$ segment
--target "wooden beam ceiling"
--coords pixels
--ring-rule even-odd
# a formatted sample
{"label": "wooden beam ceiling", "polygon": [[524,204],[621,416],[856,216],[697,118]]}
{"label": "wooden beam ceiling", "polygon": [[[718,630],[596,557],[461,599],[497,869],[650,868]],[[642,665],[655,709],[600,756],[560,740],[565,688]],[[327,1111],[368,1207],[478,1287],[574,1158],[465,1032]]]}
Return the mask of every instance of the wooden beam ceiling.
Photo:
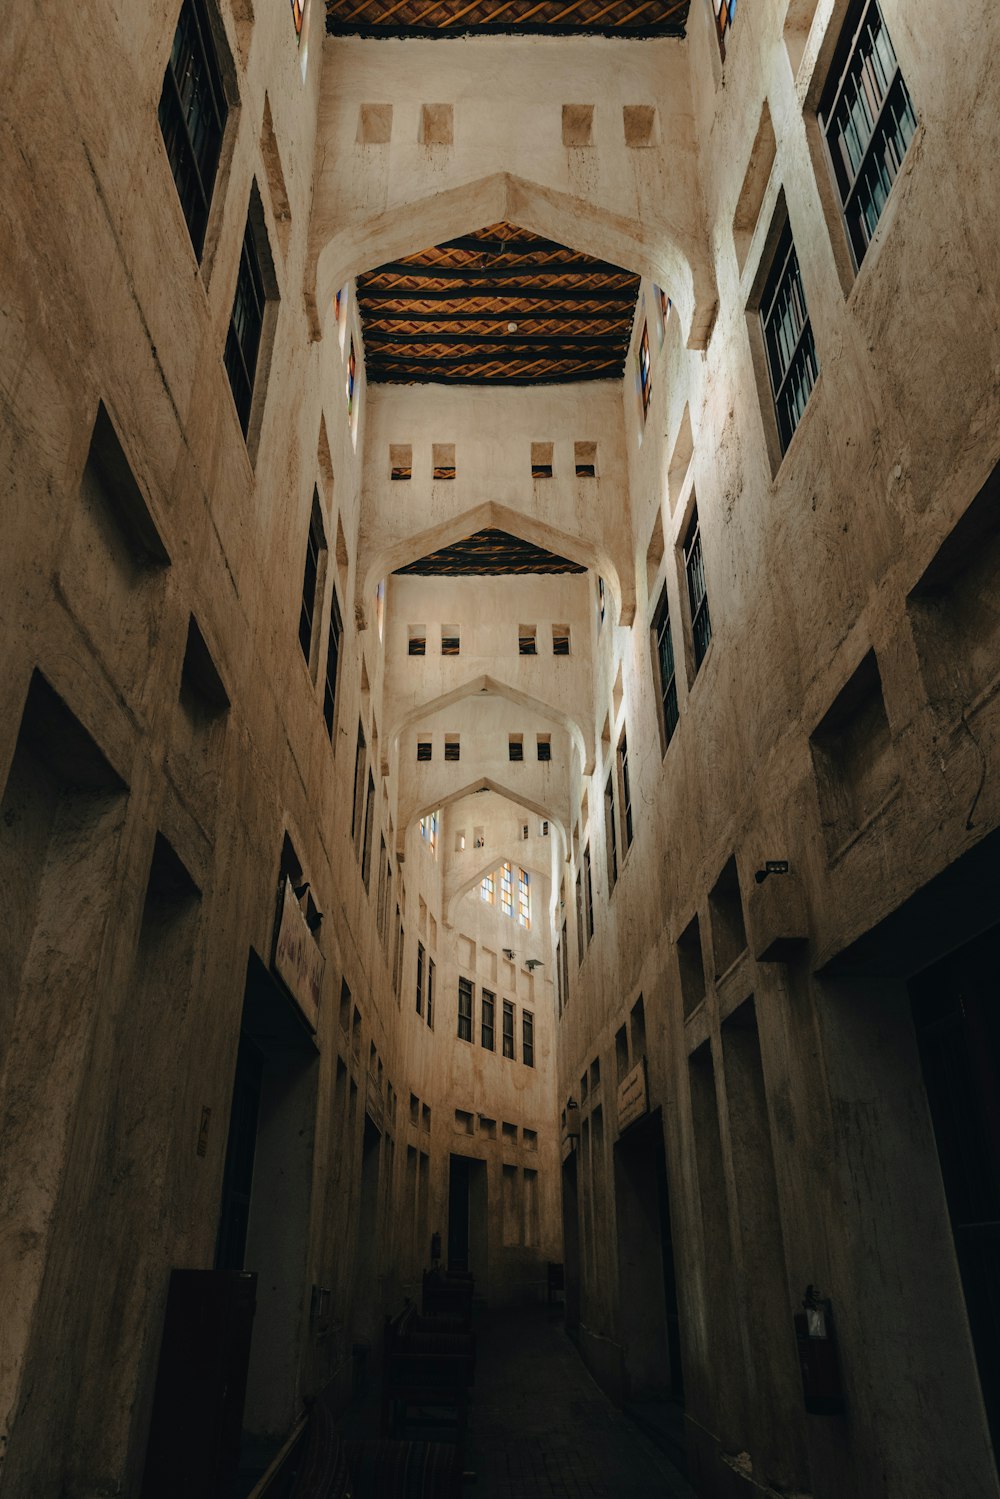
{"label": "wooden beam ceiling", "polygon": [[336,35],[423,37],[487,34],[510,34],[648,36],[683,37],[691,0],[326,0],[327,32]]}
{"label": "wooden beam ceiling", "polygon": [[622,269],[511,225],[499,224],[382,266],[358,278],[357,291],[364,340],[366,377],[371,383],[550,383],[622,377],[640,278]]}

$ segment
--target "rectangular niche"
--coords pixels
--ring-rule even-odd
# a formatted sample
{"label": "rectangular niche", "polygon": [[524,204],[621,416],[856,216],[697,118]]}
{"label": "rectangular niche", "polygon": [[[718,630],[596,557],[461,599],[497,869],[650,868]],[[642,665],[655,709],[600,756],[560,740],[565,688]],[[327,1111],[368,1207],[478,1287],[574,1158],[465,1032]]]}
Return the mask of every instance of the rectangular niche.
{"label": "rectangular niche", "polygon": [[553,473],[553,443],[531,443],[531,465],[532,477],[536,479],[551,478]]}
{"label": "rectangular niche", "polygon": [[593,126],[594,106],[590,104],[563,104],[562,109],[562,142],[565,147],[586,148],[593,146]]}
{"label": "rectangular niche", "polygon": [[456,476],[456,453],[454,444],[433,444],[432,453],[433,470],[432,474],[433,480],[454,480]]}
{"label": "rectangular niche", "polygon": [[623,110],[623,121],[625,145],[633,149],[652,148],[660,143],[660,133],[657,107],[650,105],[624,105]]}
{"label": "rectangular niche", "polygon": [[972,706],[994,687],[1000,677],[1000,617],[996,602],[1000,594],[1000,465],[997,466],[937,551],[908,599],[908,610],[927,695],[932,705],[950,722],[959,718],[964,707]]}
{"label": "rectangular niche", "polygon": [[885,707],[880,675],[874,650],[868,652],[839,693],[810,738],[823,826],[829,854],[834,854],[879,813],[898,783],[898,767]]}
{"label": "rectangular niche", "polygon": [[739,270],[741,275],[745,266],[751,242],[759,220],[767,188],[776,157],[776,139],[769,107],[765,100],[733,221],[733,233]]}
{"label": "rectangular niche", "polygon": [[596,477],[597,443],[592,441],[579,441],[574,443],[575,472],[577,477]]}
{"label": "rectangular niche", "polygon": [[738,872],[735,857],[730,857],[709,896],[713,955],[716,979],[726,972],[748,948]]}
{"label": "rectangular niche", "polygon": [[412,446],[408,444],[391,444],[390,449],[390,479],[394,481],[409,481],[412,476]]}
{"label": "rectangular niche", "polygon": [[389,143],[392,129],[393,107],[391,103],[364,103],[360,105],[357,139],[358,143],[369,145],[381,145]]}
{"label": "rectangular niche", "polygon": [[454,117],[453,104],[422,104],[419,131],[419,142],[424,145],[451,146],[454,140]]}
{"label": "rectangular niche", "polygon": [[705,998],[705,973],[699,919],[696,914],[677,940],[677,949],[682,995],[684,1018],[690,1016]]}

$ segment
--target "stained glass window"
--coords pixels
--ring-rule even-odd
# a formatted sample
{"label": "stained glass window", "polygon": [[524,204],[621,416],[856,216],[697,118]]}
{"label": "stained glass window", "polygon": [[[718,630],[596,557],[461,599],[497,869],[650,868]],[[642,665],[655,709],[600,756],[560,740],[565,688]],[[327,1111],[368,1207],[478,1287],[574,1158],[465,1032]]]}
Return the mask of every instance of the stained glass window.
{"label": "stained glass window", "polygon": [[347,400],[347,408],[349,417],[353,417],[356,379],[356,359],[353,335],[351,335],[349,347],[349,355],[347,365],[346,392]]}
{"label": "stained glass window", "polygon": [[644,321],[640,340],[638,357],[639,363],[640,386],[643,416],[645,420],[648,411],[651,397],[651,368],[650,353],[647,323]]}
{"label": "stained glass window", "polygon": [[531,923],[530,910],[530,899],[529,876],[527,872],[519,868],[518,873],[518,923],[525,928],[530,928]]}
{"label": "stained glass window", "polygon": [[514,915],[513,890],[513,877],[511,864],[506,862],[501,866],[500,877],[501,908],[505,915],[510,916]]}
{"label": "stained glass window", "polygon": [[495,905],[495,878],[493,874],[485,876],[482,880],[480,889],[481,899],[491,905]]}
{"label": "stained glass window", "polygon": [[303,7],[302,0],[291,0],[291,7],[294,25],[297,38],[301,39],[303,23]]}
{"label": "stained glass window", "polygon": [[737,6],[737,0],[713,0],[717,33],[722,57],[725,58],[726,52],[726,36],[734,23]]}

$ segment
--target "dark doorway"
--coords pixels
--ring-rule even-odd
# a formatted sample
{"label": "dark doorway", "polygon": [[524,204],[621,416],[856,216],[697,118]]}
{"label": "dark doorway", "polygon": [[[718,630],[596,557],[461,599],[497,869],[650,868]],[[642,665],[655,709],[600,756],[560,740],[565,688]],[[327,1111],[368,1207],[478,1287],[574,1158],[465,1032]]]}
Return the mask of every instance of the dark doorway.
{"label": "dark doorway", "polygon": [[249,957],[231,1106],[216,1252],[217,1270],[257,1272],[257,1303],[251,1344],[244,1421],[244,1448],[267,1452],[289,1429],[300,1406],[300,1358],[306,1282],[306,1250],[310,1210],[318,1062],[316,1046],[300,1012],[253,951]]}
{"label": "dark doorway", "polygon": [[562,1164],[562,1196],[565,1281],[565,1325],[568,1332],[575,1333],[579,1327],[580,1293],[580,1252],[577,1155],[574,1150]]}
{"label": "dark doorway", "polygon": [[1000,1439],[1000,992],[1000,927],[996,927],[911,981],[911,998],[920,1055],[983,1396],[995,1450]]}
{"label": "dark doorway", "polygon": [[448,1222],[448,1270],[466,1273],[470,1267],[470,1162],[468,1158],[452,1154],[450,1159]]}
{"label": "dark doorway", "polygon": [[631,1400],[666,1399],[679,1403],[683,1400],[683,1377],[668,1182],[660,1111],[631,1126],[614,1146],[621,1309],[624,1340],[626,1393]]}
{"label": "dark doorway", "polygon": [[373,1332],[378,1319],[378,1299],[381,1268],[381,1249],[378,1212],[382,1146],[382,1133],[366,1111],[363,1130],[357,1250],[355,1258],[355,1285],[351,1311],[352,1324],[356,1334],[367,1336]]}

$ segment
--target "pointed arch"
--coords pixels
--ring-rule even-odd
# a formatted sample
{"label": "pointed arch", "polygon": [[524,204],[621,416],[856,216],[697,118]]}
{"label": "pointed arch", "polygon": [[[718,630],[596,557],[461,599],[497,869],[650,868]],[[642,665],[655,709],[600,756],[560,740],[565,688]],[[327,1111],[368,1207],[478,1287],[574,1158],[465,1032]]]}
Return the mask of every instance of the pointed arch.
{"label": "pointed arch", "polygon": [[540,519],[491,500],[487,500],[437,524],[371,551],[366,558],[359,558],[354,611],[366,628],[367,602],[373,595],[378,582],[392,572],[484,529],[499,529],[590,568],[603,577],[623,623],[629,622],[634,615],[635,597],[634,582],[626,571],[620,569],[606,548],[551,526]]}
{"label": "pointed arch", "polygon": [[387,749],[397,746],[401,735],[420,721],[467,698],[485,694],[503,698],[542,717],[557,723],[568,732],[580,756],[583,772],[587,777],[593,773],[595,752],[592,737],[589,742],[584,728],[576,718],[556,706],[510,686],[485,673],[475,677],[449,692],[418,705],[387,725],[384,741]]}
{"label": "pointed arch", "polygon": [[470,876],[448,897],[443,918],[447,926],[454,926],[454,915],[459,902],[479,885],[484,877],[492,873],[506,861],[514,868],[521,868],[531,875],[540,879],[551,880],[551,870],[546,871],[539,868],[537,864],[523,863],[513,850],[517,845],[509,847],[504,845],[494,850],[489,860],[485,861],[475,876]]}
{"label": "pointed arch", "polygon": [[401,817],[396,832],[396,859],[405,859],[405,840],[409,828],[423,817],[483,790],[491,791],[539,817],[549,821],[550,825],[558,830],[564,849],[568,848],[567,828],[562,818],[543,803],[535,801],[489,777],[480,777],[453,792],[415,807],[405,819]]}
{"label": "pointed arch", "polygon": [[700,224],[689,228],[662,216],[645,220],[619,215],[584,198],[507,173],[497,173],[372,214],[324,235],[322,207],[314,214],[315,234],[306,288],[315,336],[323,334],[319,310],[332,306],[337,288],[364,271],[490,224],[506,221],[650,278],[669,289],[689,348],[704,348],[715,317],[717,294],[708,243]]}

